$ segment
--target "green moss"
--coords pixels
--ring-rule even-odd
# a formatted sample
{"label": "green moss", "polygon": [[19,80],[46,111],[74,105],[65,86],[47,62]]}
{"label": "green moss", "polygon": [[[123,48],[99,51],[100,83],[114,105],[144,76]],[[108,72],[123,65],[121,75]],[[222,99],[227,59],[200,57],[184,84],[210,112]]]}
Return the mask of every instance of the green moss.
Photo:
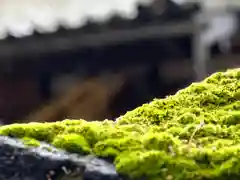
{"label": "green moss", "polygon": [[135,109],[118,118],[117,122],[107,120],[103,121],[87,122],[83,120],[65,120],[60,122],[50,123],[40,123],[16,124],[0,127],[0,134],[13,137],[28,138],[38,141],[45,141],[57,147],[71,152],[84,154],[89,153],[94,154],[100,157],[111,158],[114,162],[119,173],[127,175],[133,179],[137,179],[144,178],[150,180],[211,180],[240,179],[240,69],[216,73],[199,83],[195,83],[171,96],[166,97],[165,99],[156,99],[149,103]]}
{"label": "green moss", "polygon": [[24,144],[27,146],[37,147],[40,146],[40,142],[38,140],[31,138],[27,137],[23,137],[25,138],[22,138]]}
{"label": "green moss", "polygon": [[91,153],[91,150],[88,144],[88,143],[82,135],[79,135],[74,133],[72,134],[65,134],[56,136],[51,144],[58,148],[64,149],[70,152],[81,153]]}

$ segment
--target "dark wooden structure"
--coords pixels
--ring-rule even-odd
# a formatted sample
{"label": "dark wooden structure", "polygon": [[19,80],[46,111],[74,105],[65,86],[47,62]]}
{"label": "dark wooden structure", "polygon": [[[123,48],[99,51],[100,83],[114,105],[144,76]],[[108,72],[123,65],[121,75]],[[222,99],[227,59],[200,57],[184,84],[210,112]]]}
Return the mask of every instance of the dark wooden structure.
{"label": "dark wooden structure", "polygon": [[[28,113],[48,101],[53,95],[51,88],[54,77],[64,74],[72,74],[72,76],[81,78],[100,75],[104,72],[119,72],[136,67],[142,67],[144,73],[139,80],[139,74],[131,75],[132,77],[128,84],[130,84],[134,81],[141,81],[145,83],[136,83],[132,86],[132,94],[136,94],[139,89],[144,86],[148,87],[147,92],[144,98],[138,97],[138,101],[131,105],[128,101],[121,100],[121,107],[116,105],[116,108],[122,109],[121,113],[145,102],[155,97],[162,97],[168,94],[171,94],[194,80],[194,75],[191,58],[192,56],[191,46],[193,34],[196,27],[189,18],[193,12],[198,10],[196,6],[185,9],[182,9],[170,3],[164,13],[160,15],[152,13],[151,8],[147,7],[139,7],[139,14],[137,18],[133,20],[127,20],[117,17],[113,17],[110,21],[100,25],[96,22],[90,22],[80,29],[74,30],[70,30],[60,29],[58,32],[50,34],[38,34],[36,33],[32,36],[20,39],[10,37],[0,42],[0,71],[1,75],[0,96],[0,117],[9,123],[13,120],[24,118]],[[219,59],[212,61],[212,70],[225,68],[239,65],[238,57],[227,60]],[[115,102],[132,95],[126,94],[131,91],[127,90],[117,97]]]}

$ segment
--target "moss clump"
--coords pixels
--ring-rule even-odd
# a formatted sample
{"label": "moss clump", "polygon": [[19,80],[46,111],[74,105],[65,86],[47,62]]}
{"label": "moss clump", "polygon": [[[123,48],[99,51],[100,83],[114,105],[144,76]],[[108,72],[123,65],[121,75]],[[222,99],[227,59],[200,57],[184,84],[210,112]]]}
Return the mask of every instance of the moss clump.
{"label": "moss clump", "polygon": [[83,136],[75,133],[71,134],[65,134],[56,136],[51,144],[58,148],[64,149],[70,152],[81,153],[91,153],[91,150],[87,142]]}
{"label": "moss clump", "polygon": [[103,121],[87,122],[83,120],[65,120],[60,122],[50,123],[40,123],[16,124],[0,127],[0,134],[8,136],[24,138],[26,137],[41,141],[45,141],[55,146],[71,152],[80,153],[90,153],[98,156],[112,159],[119,173],[127,175],[133,179],[143,179],[154,180],[159,179],[170,180],[213,180],[240,179],[240,68],[223,72],[216,73],[199,83],[195,83],[171,96],[161,99],[156,99],[149,103],[135,109],[118,118],[117,122],[107,120]]}
{"label": "moss clump", "polygon": [[31,138],[27,137],[23,137],[25,138],[22,138],[24,144],[27,146],[37,147],[40,146],[40,142],[38,140]]}

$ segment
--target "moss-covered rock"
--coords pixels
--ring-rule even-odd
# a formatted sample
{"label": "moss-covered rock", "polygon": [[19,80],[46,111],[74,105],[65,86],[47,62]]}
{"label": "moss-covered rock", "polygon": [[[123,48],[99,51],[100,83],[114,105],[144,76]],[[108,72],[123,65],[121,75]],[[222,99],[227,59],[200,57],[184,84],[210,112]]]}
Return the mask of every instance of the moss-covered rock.
{"label": "moss-covered rock", "polygon": [[108,120],[103,121],[87,122],[83,120],[65,120],[60,122],[50,123],[40,123],[16,124],[0,127],[0,134],[12,137],[28,138],[40,141],[45,141],[59,148],[76,153],[90,153],[105,158],[112,159],[119,173],[124,174],[133,179],[137,179],[144,178],[150,180],[160,179],[169,180],[213,180],[240,179],[240,68],[223,72],[216,73],[199,83],[195,83],[171,96],[161,99],[156,99],[149,103],[135,109],[118,118],[116,122]]}

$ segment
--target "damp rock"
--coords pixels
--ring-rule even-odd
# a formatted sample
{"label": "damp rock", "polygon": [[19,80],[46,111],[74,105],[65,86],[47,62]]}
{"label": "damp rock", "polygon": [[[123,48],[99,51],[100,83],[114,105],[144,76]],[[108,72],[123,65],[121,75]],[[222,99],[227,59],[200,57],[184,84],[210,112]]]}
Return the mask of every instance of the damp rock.
{"label": "damp rock", "polygon": [[41,142],[38,147],[34,147],[26,146],[24,142],[20,139],[12,138],[4,136],[0,136],[0,180],[75,180],[73,179],[79,180],[83,179],[90,180],[119,180],[121,179],[116,171],[114,166],[110,163],[98,158],[91,155],[81,156],[82,155],[68,153],[62,150],[57,149],[47,143]]}

